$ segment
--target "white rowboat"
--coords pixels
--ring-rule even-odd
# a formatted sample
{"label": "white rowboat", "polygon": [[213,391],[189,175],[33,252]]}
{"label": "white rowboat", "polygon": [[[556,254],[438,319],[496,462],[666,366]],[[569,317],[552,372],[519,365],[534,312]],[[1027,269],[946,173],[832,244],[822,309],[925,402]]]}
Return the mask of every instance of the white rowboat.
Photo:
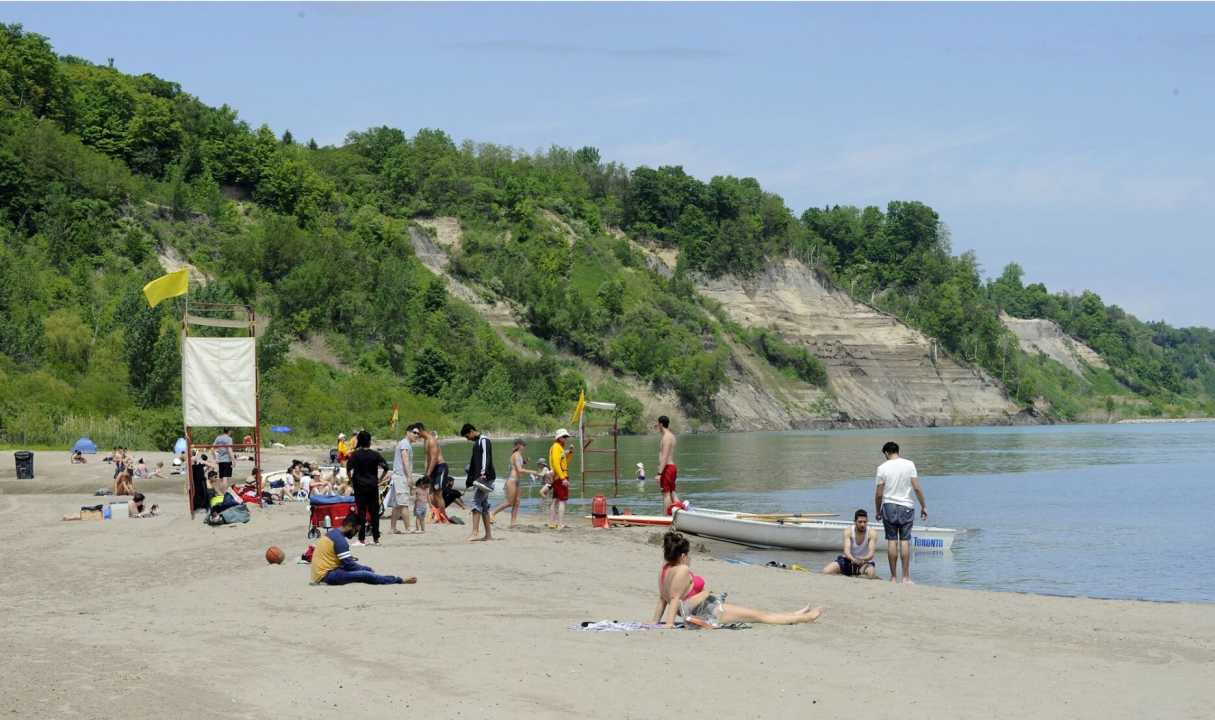
{"label": "white rowboat", "polygon": [[[778,521],[749,519],[734,512],[698,508],[691,510],[675,510],[673,527],[679,531],[700,536],[754,547],[814,551],[841,551],[843,531],[852,527],[854,523],[840,520],[802,519],[788,523]],[[911,547],[918,550],[947,550],[951,548],[955,537],[960,531],[950,528],[913,525]],[[883,539],[879,525],[879,542]]]}

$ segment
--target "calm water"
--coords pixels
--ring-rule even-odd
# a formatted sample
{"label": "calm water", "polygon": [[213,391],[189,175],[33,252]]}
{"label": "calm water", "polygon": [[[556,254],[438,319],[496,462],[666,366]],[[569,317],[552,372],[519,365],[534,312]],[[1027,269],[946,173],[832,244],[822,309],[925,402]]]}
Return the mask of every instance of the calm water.
{"label": "calm water", "polygon": [[[873,476],[883,442],[892,438],[917,465],[930,508],[930,524],[971,529],[948,553],[918,552],[911,567],[917,582],[1011,591],[1113,598],[1215,602],[1215,572],[1200,554],[1210,534],[1215,448],[1215,423],[1179,424],[717,434],[682,436],[679,441],[680,495],[695,505],[751,511],[831,511],[847,518],[860,506],[873,513]],[[643,514],[659,512],[661,500],[654,477],[657,437],[621,438],[622,483],[614,504]],[[717,553],[759,563],[775,559],[819,568],[835,554],[769,552],[714,545]],[[454,470],[466,463],[468,445],[444,448]],[[642,492],[633,479],[636,461],[644,462],[649,478]],[[611,484],[600,479],[588,483],[587,498],[601,492],[611,496]],[[496,441],[497,466],[505,469],[510,440]],[[535,440],[528,455],[541,458],[549,443]],[[884,548],[877,557],[880,576],[887,577]],[[535,490],[525,494],[525,507],[535,507]],[[575,473],[573,494],[577,503],[578,479]],[[600,464],[610,456],[591,456]]]}

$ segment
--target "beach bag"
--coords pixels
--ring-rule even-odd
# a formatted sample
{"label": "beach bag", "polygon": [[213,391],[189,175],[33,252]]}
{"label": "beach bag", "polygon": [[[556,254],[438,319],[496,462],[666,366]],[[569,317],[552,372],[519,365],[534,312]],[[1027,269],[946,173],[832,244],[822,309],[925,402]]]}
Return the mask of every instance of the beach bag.
{"label": "beach bag", "polygon": [[236,524],[249,522],[251,518],[248,508],[243,504],[226,509],[219,514],[224,524]]}

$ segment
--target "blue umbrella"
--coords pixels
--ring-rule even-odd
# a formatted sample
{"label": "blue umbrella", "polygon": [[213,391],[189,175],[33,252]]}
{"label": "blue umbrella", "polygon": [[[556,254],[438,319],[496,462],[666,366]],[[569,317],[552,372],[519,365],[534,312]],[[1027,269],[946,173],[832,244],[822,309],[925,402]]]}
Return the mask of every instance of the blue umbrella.
{"label": "blue umbrella", "polygon": [[271,426],[270,431],[278,433],[290,433],[293,429],[289,426],[281,425]]}
{"label": "blue umbrella", "polygon": [[73,451],[88,454],[95,454],[97,451],[97,445],[87,437],[81,437],[75,444],[73,447]]}
{"label": "blue umbrella", "polygon": [[187,448],[187,441],[183,436],[182,438],[178,438],[174,445],[174,454],[182,454],[186,452]]}

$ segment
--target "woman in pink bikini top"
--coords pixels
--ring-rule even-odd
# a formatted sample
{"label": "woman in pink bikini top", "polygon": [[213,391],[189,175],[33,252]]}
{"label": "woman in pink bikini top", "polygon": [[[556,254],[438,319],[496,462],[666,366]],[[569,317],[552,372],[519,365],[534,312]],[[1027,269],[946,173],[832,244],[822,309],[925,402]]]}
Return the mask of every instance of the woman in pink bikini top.
{"label": "woman in pink bikini top", "polygon": [[682,534],[671,530],[664,536],[663,549],[665,561],[660,571],[659,594],[653,622],[671,628],[678,622],[684,622],[686,626],[711,627],[734,623],[797,624],[812,622],[821,615],[823,608],[807,606],[792,613],[769,613],[726,603],[724,592],[717,596],[708,591],[704,578],[691,573],[689,556],[690,544]]}

